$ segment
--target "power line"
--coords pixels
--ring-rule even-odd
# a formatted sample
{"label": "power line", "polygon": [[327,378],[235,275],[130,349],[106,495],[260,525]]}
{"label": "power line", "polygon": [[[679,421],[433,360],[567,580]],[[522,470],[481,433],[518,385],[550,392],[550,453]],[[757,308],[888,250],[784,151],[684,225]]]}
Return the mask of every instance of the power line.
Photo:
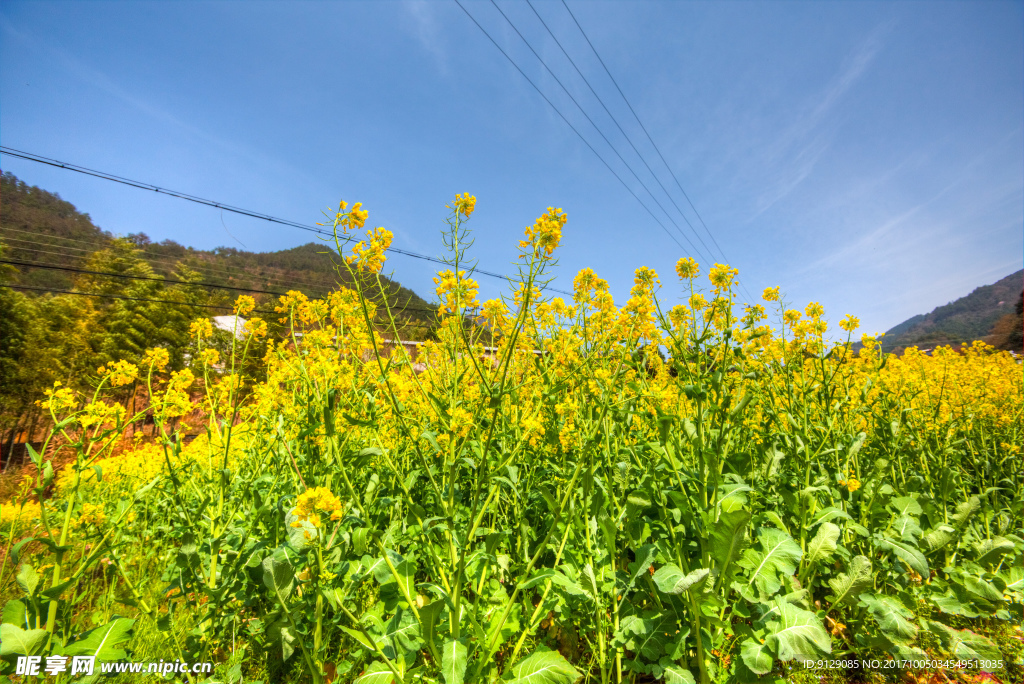
{"label": "power line", "polygon": [[526,0],[528,5],[545,29],[591,92],[628,143],[680,215],[705,249],[710,253],[710,249],[697,232],[688,218],[648,163],[646,159],[623,128],[619,121],[609,109],[602,98],[596,91],[586,77],[536,9],[531,0]]}
{"label": "power line", "polygon": [[[102,179],[119,183],[140,189],[148,190],[242,215],[319,234],[333,239],[335,236],[333,232],[214,201],[205,199],[186,193],[165,188],[65,162],[4,146],[0,146],[0,152],[15,157],[80,173]],[[394,247],[388,247],[389,252],[447,266],[451,265],[441,259]],[[493,272],[474,267],[466,270],[472,273],[477,273],[502,280],[509,281],[506,276]],[[571,296],[573,293],[541,284],[540,288]],[[353,236],[337,236],[347,242],[353,240]]]}
{"label": "power line", "polygon": [[727,260],[726,256],[692,202],[656,144],[612,74],[567,4],[566,0],[562,0],[562,4],[571,17],[600,63],[620,94],[663,163],[672,176],[677,186],[690,206],[724,259]]}
{"label": "power line", "polygon": [[[208,288],[253,293],[274,295],[280,297],[285,295],[285,293],[254,288],[247,288],[219,285],[211,283],[182,281],[160,277],[139,276],[127,274],[92,270],[51,264],[26,262],[22,261],[0,259],[0,263],[18,266],[54,270],[59,270],[83,274],[153,282],[172,283],[170,284],[204,287]],[[411,310],[434,313],[435,309],[422,307],[406,305],[400,309],[405,312]]]}
{"label": "power line", "polygon": [[[0,230],[35,236],[33,240],[28,240],[6,236],[0,233],[0,237],[9,242],[20,242],[30,244],[38,244],[49,247],[58,247],[65,250],[91,253],[109,247],[109,244],[52,235],[41,236],[34,232],[12,228],[4,226]],[[207,271],[206,275],[215,274],[222,274],[228,277],[237,277],[244,275],[243,271],[237,270],[219,269],[208,264],[197,264],[184,261],[189,257],[196,257],[196,253],[189,253],[176,262],[163,257],[154,255],[149,250],[139,249],[148,262],[176,267],[180,261],[186,267],[199,271]],[[312,288],[320,289],[333,287],[333,283],[329,285],[312,282],[306,279],[294,277],[289,280],[276,276],[264,274],[254,276],[269,282],[276,282],[286,287],[296,283]],[[90,246],[93,249],[84,249],[67,246],[62,242],[68,242]],[[13,249],[32,251],[28,248],[12,244]],[[61,242],[39,242],[43,239]]]}
{"label": "power line", "polygon": [[[234,306],[189,303],[170,300],[127,296],[123,295],[78,292],[74,291],[22,285],[0,284],[0,286],[11,289],[39,291],[51,293],[114,299],[160,303],[174,304],[189,307],[228,310],[234,310]],[[277,312],[265,310],[254,309],[255,313],[273,314]]]}
{"label": "power line", "polygon": [[[674,182],[717,249],[724,262],[729,261],[723,250],[683,187],[658,146],[641,120],[630,102],[579,22],[567,4],[566,0],[562,0],[563,5],[603,68],[661,160],[663,164],[673,178]],[[741,281],[740,286],[753,303],[756,299]],[[692,225],[687,218],[687,224]]]}
{"label": "power line", "polygon": [[595,122],[539,54],[500,7],[495,0],[490,0],[493,5],[547,71],[554,79],[587,120],[640,184],[647,192],[683,238],[689,243],[691,248],[703,258],[696,246],[682,231],[680,227],[646,184],[623,157]]}
{"label": "power line", "polygon": [[122,273],[98,271],[54,264],[37,263],[14,260],[0,259],[0,263],[17,266],[66,271],[83,274],[153,282],[204,287],[217,289],[282,296],[286,294],[267,290],[220,285],[198,281],[194,282],[170,279],[157,276],[140,276]]}
{"label": "power line", "polygon": [[[85,259],[86,257],[82,255],[70,255],[64,252],[56,252],[30,247],[14,246],[14,249],[24,252],[28,252],[53,256],[70,257],[77,259]],[[81,252],[85,252],[86,255],[93,253],[81,248],[69,247],[63,247],[64,250]],[[209,286],[224,289],[230,289],[225,286],[218,285],[210,283]],[[246,292],[262,292],[262,290],[243,288]],[[169,280],[166,282],[180,282],[188,284],[203,284],[201,283],[190,283],[186,281],[173,281]],[[10,240],[21,242],[28,242],[26,241],[8,238]],[[44,246],[55,246],[53,245],[44,244]],[[148,262],[157,260],[147,260],[147,264]],[[210,275],[201,273],[199,275]],[[161,264],[167,262],[157,262]],[[312,289],[313,286],[307,286]],[[322,286],[317,289],[323,289]]]}
{"label": "power line", "polygon": [[570,128],[638,202],[666,233],[681,249],[686,250],[683,246],[660,220],[612,168],[608,163],[543,92],[525,73],[519,66],[464,6],[460,0],[454,0],[464,12],[524,78],[538,93]]}

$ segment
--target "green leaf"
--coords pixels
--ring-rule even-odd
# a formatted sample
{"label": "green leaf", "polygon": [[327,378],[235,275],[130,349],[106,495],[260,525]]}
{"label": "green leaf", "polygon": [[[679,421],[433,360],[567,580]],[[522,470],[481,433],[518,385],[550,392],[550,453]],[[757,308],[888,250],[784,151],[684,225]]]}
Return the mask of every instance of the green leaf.
{"label": "green leaf", "polygon": [[930,620],[926,622],[929,631],[939,637],[946,650],[955,658],[969,660],[999,660],[1002,656],[997,645],[987,638],[967,629],[957,630],[940,623]]}
{"label": "green leaf", "polygon": [[658,569],[653,576],[653,581],[661,591],[667,594],[678,595],[694,586],[698,586],[704,582],[710,573],[710,569],[698,569],[686,574],[674,564],[668,564]]}
{"label": "green leaf", "polygon": [[[401,653],[418,650],[422,642],[419,638],[419,623],[410,611],[399,608],[393,617],[386,623],[383,638],[387,642],[383,650],[388,658],[397,658]],[[393,650],[393,654],[389,651],[389,647]]]}
{"label": "green leaf", "polygon": [[888,638],[898,644],[904,644],[914,639],[918,631],[917,627],[909,620],[915,616],[894,596],[864,593],[859,597],[869,610],[876,622]]}
{"label": "green leaf", "polygon": [[40,579],[36,570],[30,564],[23,564],[16,577],[17,583],[24,593],[28,596],[34,595]]}
{"label": "green leaf", "polygon": [[263,571],[263,582],[266,587],[283,601],[287,599],[294,587],[294,571],[290,563],[285,559],[279,559],[272,555],[264,559],[262,563]]}
{"label": "green leaf", "polygon": [[777,574],[792,575],[802,555],[801,547],[785,532],[772,528],[761,528],[758,532],[758,540],[762,549],[747,549],[737,564],[750,572],[743,593],[749,599],[754,599],[749,589],[755,586],[762,594],[770,596],[778,592],[782,585]]}
{"label": "green leaf", "polygon": [[545,649],[538,649],[515,664],[504,680],[509,684],[574,684],[583,676],[558,652]]}
{"label": "green leaf", "polygon": [[65,590],[80,581],[76,579],[70,579],[55,586],[40,592],[40,595],[49,600],[57,600]]}
{"label": "green leaf", "polygon": [[832,523],[825,522],[820,525],[816,534],[809,544],[806,559],[808,565],[812,565],[817,562],[830,558],[837,549],[837,543],[840,533],[840,528]]}
{"label": "green leaf", "polygon": [[876,544],[879,548],[892,551],[896,556],[921,576],[927,578],[930,573],[927,561],[922,553],[915,547],[904,541],[899,541],[882,537],[876,537]]}
{"label": "green leaf", "polygon": [[468,660],[467,640],[464,638],[447,640],[443,648],[441,670],[446,684],[463,684]]}
{"label": "green leaf", "polygon": [[822,623],[813,612],[801,609],[790,603],[778,600],[774,603],[779,619],[767,623],[768,634],[765,639],[765,644],[773,650],[779,660],[786,661],[794,659],[812,659],[819,653],[831,653],[831,643],[830,638]]}
{"label": "green leaf", "polygon": [[741,643],[740,651],[743,662],[751,671],[758,675],[763,675],[771,671],[774,661],[771,650],[764,644],[759,643],[755,638],[748,638]]}
{"label": "green leaf", "polygon": [[41,651],[48,639],[48,631],[41,629],[25,630],[13,624],[6,622],[0,626],[0,657],[19,655],[35,655]]}
{"label": "green leaf", "polygon": [[378,647],[370,640],[367,637],[362,631],[343,626],[339,626],[343,631],[354,639],[365,648],[372,652],[376,652]]}
{"label": "green leaf", "polygon": [[987,539],[976,545],[975,549],[977,554],[977,563],[984,565],[995,565],[1003,556],[1014,553],[1015,546],[1012,541],[1001,536],[998,536],[991,539]]}
{"label": "green leaf", "polygon": [[373,661],[362,674],[354,679],[352,684],[391,684],[396,681],[393,673],[386,664],[380,661]]}
{"label": "green leaf", "polygon": [[966,574],[962,577],[963,586],[971,593],[988,601],[999,602],[1003,601],[1003,594],[994,585],[982,579],[972,575]]}
{"label": "green leaf", "polygon": [[900,516],[916,516],[921,514],[923,510],[921,506],[915,498],[905,496],[893,499],[891,503]]}
{"label": "green leaf", "polygon": [[270,625],[267,629],[267,633],[269,637],[271,644],[280,648],[281,657],[283,661],[286,661],[294,654],[296,637],[292,632],[290,628],[284,620],[278,620]]}
{"label": "green leaf", "polygon": [[98,661],[123,660],[127,655],[125,651],[117,646],[129,639],[135,620],[124,618],[116,618],[107,624],[85,633],[81,639],[64,648],[63,655],[83,655],[94,656]]}
{"label": "green leaf", "polygon": [[446,603],[442,600],[435,600],[419,609],[419,616],[421,628],[421,633],[427,643],[428,647],[433,654],[436,650],[434,643],[437,625]]}
{"label": "green leaf", "polygon": [[827,582],[833,593],[828,599],[835,607],[852,600],[865,590],[873,586],[873,573],[872,564],[869,558],[860,555],[853,558],[847,566],[848,573],[842,573]]}
{"label": "green leaf", "polygon": [[932,603],[943,612],[956,615],[972,618],[978,617],[979,613],[966,606],[951,592],[945,593],[947,594],[929,597]]}
{"label": "green leaf", "polygon": [[750,519],[750,511],[742,510],[723,512],[715,523],[711,527],[710,533],[711,541],[711,555],[715,563],[715,570],[722,578],[721,582],[727,582],[733,565],[739,557],[743,549],[745,542],[746,525]]}
{"label": "green leaf", "polygon": [[0,623],[27,626],[27,608],[25,603],[21,600],[16,600],[12,599],[5,603],[0,619]]}
{"label": "green leaf", "polygon": [[661,663],[664,670],[664,678],[665,684],[695,684],[695,678],[691,671],[673,662],[670,661]]}
{"label": "green leaf", "polygon": [[554,584],[558,585],[566,589],[569,594],[586,596],[589,598],[593,598],[589,592],[566,576],[559,570],[552,568],[547,568],[538,572],[528,580],[518,585],[521,591],[543,583],[549,580]]}

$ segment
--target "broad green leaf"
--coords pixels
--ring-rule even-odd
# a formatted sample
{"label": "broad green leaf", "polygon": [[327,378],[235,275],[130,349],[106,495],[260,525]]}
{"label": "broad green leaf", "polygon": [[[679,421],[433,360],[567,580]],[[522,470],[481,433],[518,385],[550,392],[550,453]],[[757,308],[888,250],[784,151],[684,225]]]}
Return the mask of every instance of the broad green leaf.
{"label": "broad green leaf", "polygon": [[558,652],[544,649],[538,649],[515,664],[504,680],[509,684],[574,684],[583,676]]}
{"label": "broad green leaf", "polygon": [[816,514],[815,518],[813,520],[808,526],[810,528],[822,523],[831,521],[832,519],[840,518],[848,521],[852,519],[849,514],[839,508],[831,507],[826,507]]}
{"label": "broad green leaf", "polygon": [[285,559],[279,559],[272,555],[264,559],[262,563],[264,584],[272,593],[275,597],[280,596],[280,600],[287,600],[295,584],[294,570],[289,562]]}
{"label": "broad green leaf", "polygon": [[966,526],[970,519],[981,507],[981,502],[979,496],[975,495],[970,497],[967,501],[958,505],[955,512],[950,521],[956,531],[960,531]]}
{"label": "broad green leaf", "polygon": [[964,574],[962,578],[963,586],[971,593],[979,597],[988,601],[999,602],[1003,601],[1003,594],[994,585],[978,577],[968,574]]}
{"label": "broad green leaf", "polygon": [[427,643],[428,647],[433,652],[435,648],[434,641],[436,634],[436,629],[445,605],[444,600],[435,600],[419,609],[419,616],[421,627],[421,633]]}
{"label": "broad green leaf", "polygon": [[995,565],[1003,556],[1014,553],[1015,547],[1014,543],[1004,537],[998,536],[991,539],[987,539],[976,545],[975,548],[977,555],[977,562],[983,565]]}
{"label": "broad green leaf", "polygon": [[678,595],[694,586],[699,586],[708,576],[711,570],[705,569],[698,569],[686,574],[674,564],[668,564],[658,569],[653,576],[653,581],[661,591],[667,594]]}
{"label": "broad green leaf", "polygon": [[897,557],[908,565],[913,570],[920,575],[925,578],[929,576],[929,567],[927,561],[922,553],[915,547],[904,541],[900,541],[882,537],[876,537],[876,544],[880,549],[892,551]]}
{"label": "broad green leaf", "polygon": [[543,583],[549,581],[556,585],[563,587],[569,594],[586,596],[589,598],[593,598],[589,592],[566,576],[559,570],[552,568],[547,568],[538,572],[528,580],[519,585],[520,590],[524,590]]}
{"label": "broad green leaf", "polygon": [[446,684],[463,684],[468,658],[467,640],[464,638],[447,640],[443,648],[441,670]]}
{"label": "broad green leaf", "polygon": [[672,661],[661,663],[664,670],[663,678],[666,684],[695,684],[695,679],[691,671]]}
{"label": "broad green leaf", "polygon": [[[422,642],[419,638],[419,623],[410,611],[399,608],[385,625],[383,637],[387,645],[383,649],[387,658],[396,658],[403,652],[418,650]],[[388,651],[388,647],[393,648],[393,653]]]}
{"label": "broad green leaf", "polygon": [[1005,592],[1012,594],[1020,599],[1024,594],[1024,566],[1019,565],[1015,565],[1010,568],[999,575],[1006,585]]}
{"label": "broad green leaf", "polygon": [[25,630],[13,624],[6,622],[0,626],[0,657],[19,655],[36,655],[44,646],[48,637],[48,631],[41,629]]}
{"label": "broad green leaf", "polygon": [[807,556],[807,561],[808,565],[812,565],[816,562],[829,559],[837,549],[837,543],[840,533],[840,528],[832,523],[825,522],[820,525],[815,536],[808,545]]}
{"label": "broad green leaf", "polygon": [[900,516],[892,524],[893,530],[898,533],[903,541],[916,544],[918,538],[922,535],[923,531],[918,522],[918,518],[911,516]]}
{"label": "broad green leaf", "polygon": [[12,599],[5,603],[0,619],[0,623],[9,624],[28,627],[27,620],[27,611],[26,604],[21,600]]}
{"label": "broad green leaf", "polygon": [[788,528],[779,514],[772,510],[764,511],[765,518],[774,525],[788,534],[790,533]]}
{"label": "broad green leaf", "polygon": [[969,660],[997,660],[1002,658],[999,647],[989,639],[967,629],[957,630],[940,623],[930,620],[926,623],[929,630],[939,638],[946,649],[954,658]]}
{"label": "broad green leaf", "polygon": [[923,510],[921,506],[915,498],[903,496],[893,499],[891,503],[900,516],[916,516],[921,514]]}
{"label": "broad green leaf", "polygon": [[634,614],[627,616],[621,620],[618,630],[613,637],[612,644],[616,647],[621,647],[638,654],[650,661],[657,662],[664,652],[669,639],[666,634],[671,628],[674,632],[674,621],[664,615],[658,615],[643,617]]}
{"label": "broad green leaf", "polygon": [[772,528],[761,528],[758,532],[759,549],[747,549],[737,564],[748,571],[743,593],[749,599],[753,599],[751,588],[756,586],[763,595],[772,596],[782,587],[778,574],[792,575],[802,555],[801,547],[785,532]]}
{"label": "broad green leaf", "polygon": [[629,593],[635,585],[636,581],[640,576],[649,571],[657,552],[657,546],[653,544],[646,544],[636,550],[635,561],[629,565],[631,571],[630,580],[623,594]]}
{"label": "broad green leaf", "polygon": [[98,660],[120,660],[126,657],[126,652],[117,646],[129,639],[135,621],[127,618],[116,618],[110,622],[85,633],[81,639],[64,648],[63,654],[71,656],[76,655],[83,655],[94,656]]}
{"label": "broad green leaf", "polygon": [[396,681],[393,673],[386,664],[380,661],[374,661],[368,666],[364,672],[353,680],[355,684],[391,684]]}
{"label": "broad green leaf", "polygon": [[917,636],[918,628],[910,621],[915,616],[897,598],[887,595],[864,593],[859,598],[866,605],[876,622],[889,639],[898,644],[903,644],[913,640]]}
{"label": "broad green leaf", "polygon": [[[507,641],[515,634],[519,632],[520,626],[520,619],[522,604],[516,603],[512,607],[504,623],[498,624],[497,619],[505,608],[495,608],[493,614],[488,616],[489,623],[483,626],[487,629],[486,642],[488,644],[494,643],[494,647],[496,648]],[[494,639],[497,634],[497,640]]]}
{"label": "broad green leaf", "polygon": [[284,620],[278,620],[270,625],[267,629],[267,633],[271,644],[279,649],[282,660],[286,661],[291,658],[295,650],[295,646],[296,636],[292,633],[290,628]]}
{"label": "broad green leaf", "polygon": [[753,638],[749,637],[742,642],[740,649],[741,657],[745,665],[753,672],[758,675],[763,675],[768,673],[772,668],[774,660],[771,650],[764,644],[762,644]]}
{"label": "broad green leaf", "polygon": [[943,612],[956,615],[972,618],[978,617],[979,613],[966,606],[953,594],[950,592],[943,595],[935,596],[930,597],[931,602]]}
{"label": "broad green leaf", "polygon": [[786,661],[794,659],[813,659],[820,653],[831,653],[831,643],[830,638],[822,623],[813,612],[801,609],[794,605],[783,601],[776,601],[775,606],[778,619],[767,623],[768,632],[764,643],[773,650],[779,660]]}
{"label": "broad green leaf", "polygon": [[720,510],[724,513],[736,512],[743,509],[747,502],[746,492],[754,491],[750,486],[743,484],[731,484],[721,486],[719,489],[721,493],[719,499],[718,503]]}
{"label": "broad green leaf", "polygon": [[828,587],[834,592],[827,599],[835,606],[854,600],[860,593],[874,585],[874,574],[871,568],[871,560],[865,556],[854,556],[847,567],[847,571],[839,574],[835,578],[828,581]]}
{"label": "broad green leaf", "polygon": [[34,596],[40,579],[36,570],[30,565],[26,563],[22,565],[16,577],[17,583],[24,593],[28,596]]}
{"label": "broad green leaf", "polygon": [[723,512],[719,518],[711,527],[711,553],[717,573],[726,581],[742,551],[745,543],[746,526],[750,518],[750,512],[745,510]]}
{"label": "broad green leaf", "polygon": [[921,539],[923,546],[927,549],[928,553],[932,553],[940,549],[950,542],[954,536],[955,530],[951,527],[947,525],[942,525],[924,534]]}

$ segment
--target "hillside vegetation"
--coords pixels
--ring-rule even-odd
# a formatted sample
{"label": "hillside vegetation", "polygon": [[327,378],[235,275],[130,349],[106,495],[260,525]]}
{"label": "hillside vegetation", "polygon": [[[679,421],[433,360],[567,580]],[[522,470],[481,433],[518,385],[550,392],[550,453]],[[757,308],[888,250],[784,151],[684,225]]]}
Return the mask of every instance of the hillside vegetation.
{"label": "hillside vegetation", "polygon": [[[0,287],[0,458],[8,460],[16,441],[31,441],[38,425],[47,418],[37,404],[55,381],[84,392],[97,383],[96,369],[117,360],[139,362],[146,348],[166,349],[171,370],[180,370],[196,361],[189,353],[189,325],[195,319],[231,313],[235,299],[246,293],[254,297],[254,313],[267,321],[271,338],[284,332],[274,310],[278,297],[264,292],[245,292],[249,288],[279,293],[294,292],[316,299],[342,285],[352,286],[354,275],[336,268],[337,256],[324,244],[311,243],[278,252],[254,253],[224,247],[205,252],[170,241],[152,242],[143,232],[117,238],[94,224],[90,216],[53,193],[26,184],[8,172],[2,176],[0,223],[0,284],[19,287]],[[405,339],[430,339],[436,310],[410,290],[382,276],[376,302],[388,301]],[[230,335],[221,332],[218,343],[226,351],[230,345]]]}
{"label": "hillside vegetation", "polygon": [[[979,287],[969,294],[945,305],[936,308],[930,313],[917,315],[895,326],[886,332],[883,341],[885,351],[898,353],[908,347],[931,348],[941,345],[958,345],[980,340],[1004,349],[1021,351],[1020,336],[1019,332],[1021,328],[1020,311],[1016,306],[1021,299],[1024,282],[1024,270],[1019,270],[992,284]],[[1012,333],[1015,329],[1019,333],[1015,337]]]}

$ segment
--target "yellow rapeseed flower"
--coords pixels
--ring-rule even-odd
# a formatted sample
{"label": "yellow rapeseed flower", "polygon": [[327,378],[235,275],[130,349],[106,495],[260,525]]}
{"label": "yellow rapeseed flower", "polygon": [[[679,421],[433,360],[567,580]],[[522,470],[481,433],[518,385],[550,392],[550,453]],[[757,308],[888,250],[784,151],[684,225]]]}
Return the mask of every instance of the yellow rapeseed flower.
{"label": "yellow rapeseed flower", "polygon": [[690,257],[684,257],[679,259],[676,265],[676,271],[681,279],[694,279],[699,273],[699,266],[697,261]]}

